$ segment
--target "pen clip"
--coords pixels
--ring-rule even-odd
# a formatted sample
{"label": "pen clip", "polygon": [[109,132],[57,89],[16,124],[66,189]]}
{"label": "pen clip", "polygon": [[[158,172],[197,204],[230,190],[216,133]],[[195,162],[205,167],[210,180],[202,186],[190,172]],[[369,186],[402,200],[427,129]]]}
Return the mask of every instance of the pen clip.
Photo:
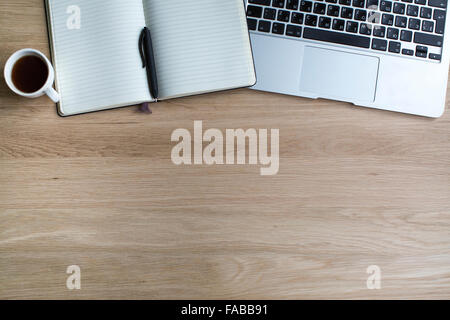
{"label": "pen clip", "polygon": [[147,30],[146,26],[142,31],[139,38],[139,50],[140,54],[143,64],[142,68],[144,68],[147,66],[146,55],[145,57],[144,46],[144,40],[146,33],[146,28]]}

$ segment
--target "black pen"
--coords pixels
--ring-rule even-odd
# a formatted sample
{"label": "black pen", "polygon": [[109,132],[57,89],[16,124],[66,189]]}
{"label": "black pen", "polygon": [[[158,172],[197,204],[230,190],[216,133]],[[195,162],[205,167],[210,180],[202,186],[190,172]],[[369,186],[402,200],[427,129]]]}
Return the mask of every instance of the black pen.
{"label": "black pen", "polygon": [[151,34],[149,29],[146,26],[142,31],[140,36],[139,43],[139,48],[141,56],[143,63],[143,68],[146,68],[149,85],[151,95],[156,101],[158,97],[158,85],[156,69],[155,61],[152,42]]}

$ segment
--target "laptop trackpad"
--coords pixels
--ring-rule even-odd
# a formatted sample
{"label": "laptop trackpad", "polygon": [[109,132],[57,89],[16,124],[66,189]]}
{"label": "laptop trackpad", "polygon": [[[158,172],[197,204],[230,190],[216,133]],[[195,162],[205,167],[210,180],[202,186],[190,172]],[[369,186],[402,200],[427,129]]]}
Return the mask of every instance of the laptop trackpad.
{"label": "laptop trackpad", "polygon": [[305,47],[300,84],[300,91],[311,93],[319,97],[329,98],[353,102],[373,102],[375,99],[375,95],[378,71],[379,59],[376,57],[350,53],[336,50],[331,50],[313,47]]}

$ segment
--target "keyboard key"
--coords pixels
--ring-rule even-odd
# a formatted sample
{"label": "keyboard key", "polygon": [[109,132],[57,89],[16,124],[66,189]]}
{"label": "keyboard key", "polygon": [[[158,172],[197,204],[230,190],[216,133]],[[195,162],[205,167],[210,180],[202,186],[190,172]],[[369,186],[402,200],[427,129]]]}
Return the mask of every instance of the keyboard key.
{"label": "keyboard key", "polygon": [[414,1],[412,0],[400,0],[403,2],[411,3]]}
{"label": "keyboard key", "polygon": [[371,35],[371,30],[366,23],[361,23],[360,26],[360,33],[366,35]]}
{"label": "keyboard key", "polygon": [[433,32],[434,30],[434,23],[433,21],[429,21],[425,20],[423,21],[422,22],[422,31],[429,32]]}
{"label": "keyboard key", "polygon": [[351,6],[352,1],[350,0],[339,0],[339,4],[347,6]]}
{"label": "keyboard key", "polygon": [[271,23],[270,21],[260,20],[258,26],[258,31],[263,32],[270,32],[271,27]]}
{"label": "keyboard key", "polygon": [[327,17],[320,17],[319,20],[319,27],[329,29],[331,26],[331,18]]}
{"label": "keyboard key", "polygon": [[372,23],[375,24],[380,24],[381,20],[381,13],[377,11],[369,11],[368,14],[367,21]]}
{"label": "keyboard key", "polygon": [[355,20],[362,21],[366,21],[367,17],[367,11],[365,10],[360,9],[356,9],[355,11],[354,18]]}
{"label": "keyboard key", "polygon": [[403,15],[405,12],[406,5],[401,3],[395,2],[397,3],[394,3],[393,9],[393,13],[399,14]]}
{"label": "keyboard key", "polygon": [[290,12],[288,11],[283,10],[279,10],[278,13],[277,20],[280,21],[285,22],[289,22],[290,18]]}
{"label": "keyboard key", "polygon": [[365,6],[365,0],[353,0],[353,7],[362,8],[366,7]]}
{"label": "keyboard key", "polygon": [[358,22],[351,21],[347,21],[346,30],[347,32],[356,33],[358,32]]}
{"label": "keyboard key", "polygon": [[379,1],[380,0],[367,0],[366,3],[366,8],[375,9],[373,10],[378,9]]}
{"label": "keyboard key", "polygon": [[271,0],[248,0],[249,3],[261,5],[270,6],[271,4]]}
{"label": "keyboard key", "polygon": [[432,9],[427,7],[422,7],[420,11],[420,17],[423,18],[427,19],[431,19],[432,15]]}
{"label": "keyboard key", "polygon": [[345,20],[337,19],[333,19],[332,28],[332,29],[336,30],[343,31],[345,26]]}
{"label": "keyboard key", "polygon": [[316,26],[317,24],[318,17],[315,15],[307,14],[305,17],[305,25],[312,26]]}
{"label": "keyboard key", "polygon": [[445,24],[440,22],[436,22],[435,31],[435,33],[439,34],[443,34],[444,32],[444,30]]}
{"label": "keyboard key", "polygon": [[418,16],[419,8],[418,6],[414,5],[408,5],[407,8],[407,15],[410,16],[416,17]]}
{"label": "keyboard key", "polygon": [[411,18],[410,17],[408,27],[409,29],[418,30],[420,29],[420,21],[419,19]]}
{"label": "keyboard key", "polygon": [[313,12],[317,14],[325,15],[326,11],[326,4],[322,3],[314,3],[314,7]]}
{"label": "keyboard key", "polygon": [[374,38],[372,41],[372,49],[382,51],[386,51],[387,49],[387,40],[378,39]]}
{"label": "keyboard key", "polygon": [[382,26],[374,26],[373,29],[373,36],[378,37],[384,38],[385,36],[386,28]]}
{"label": "keyboard key", "polygon": [[416,46],[416,56],[418,57],[425,58],[427,57],[428,49],[427,47],[421,46]]}
{"label": "keyboard key", "polygon": [[261,18],[262,16],[262,7],[249,5],[247,8],[247,16],[250,17]]}
{"label": "keyboard key", "polygon": [[444,10],[434,9],[433,20],[445,20],[446,11]]}
{"label": "keyboard key", "polygon": [[394,53],[400,53],[401,45],[401,43],[399,42],[390,41],[389,44],[388,51]]}
{"label": "keyboard key", "polygon": [[428,1],[424,0],[415,0],[414,2],[415,4],[426,5],[426,2]]}
{"label": "keyboard key", "polygon": [[304,15],[303,13],[293,12],[291,16],[291,23],[298,24],[303,24]]}
{"label": "keyboard key", "polygon": [[257,21],[256,19],[248,18],[247,17],[247,21],[249,30],[256,30],[257,28]]}
{"label": "keyboard key", "polygon": [[276,16],[276,10],[271,8],[265,8],[264,13],[264,19],[269,20],[275,20]]}
{"label": "keyboard key", "polygon": [[387,30],[387,38],[395,40],[398,40],[399,36],[399,29],[390,27]]}
{"label": "keyboard key", "polygon": [[339,1],[335,0],[325,0],[325,2],[330,3],[335,3],[335,4]]}
{"label": "keyboard key", "polygon": [[413,56],[414,55],[414,51],[410,49],[402,49],[402,54],[405,55]]}
{"label": "keyboard key", "polygon": [[340,7],[335,5],[328,5],[327,11],[327,15],[329,16],[333,16],[338,17],[339,15]]}
{"label": "keyboard key", "polygon": [[442,34],[444,33],[445,21],[446,11],[437,9],[435,9],[433,15],[433,20],[437,21],[436,22],[435,29],[435,33]]}
{"label": "keyboard key", "polygon": [[389,25],[389,26],[393,25],[394,19],[394,15],[390,14],[388,14],[384,13],[382,16],[382,24],[385,25]]}
{"label": "keyboard key", "polygon": [[298,10],[299,4],[299,0],[287,0],[286,3],[286,9],[294,10]]}
{"label": "keyboard key", "polygon": [[286,26],[282,23],[280,23],[274,22],[272,26],[272,33],[282,35],[284,35],[285,27]]}
{"label": "keyboard key", "polygon": [[445,9],[447,6],[447,0],[429,0],[428,3],[429,6],[439,8]]}
{"label": "keyboard key", "polygon": [[335,32],[327,30],[320,29],[316,29],[305,27],[303,36],[305,39],[309,39],[328,42],[346,45],[363,48],[370,48],[370,38],[368,37],[339,32]]}
{"label": "keyboard key", "polygon": [[272,5],[274,7],[280,8],[284,8],[285,2],[285,0],[273,0]]}
{"label": "keyboard key", "polygon": [[401,41],[410,42],[412,41],[412,31],[406,30],[402,30],[400,34],[400,39]]}
{"label": "keyboard key", "polygon": [[419,32],[415,32],[414,35],[414,43],[422,44],[432,46],[438,47],[442,47],[443,41],[443,37],[438,35],[423,33]]}
{"label": "keyboard key", "polygon": [[309,1],[302,0],[300,6],[300,11],[307,12],[311,12],[312,10],[312,3],[313,2]]}
{"label": "keyboard key", "polygon": [[380,3],[380,11],[389,12],[393,11],[392,10],[392,3],[393,2],[389,1],[382,0]]}
{"label": "keyboard key", "polygon": [[430,59],[437,60],[441,60],[441,56],[440,54],[430,53],[429,56]]}
{"label": "keyboard key", "polygon": [[302,31],[302,27],[297,26],[293,25],[287,25],[286,31],[286,35],[289,36],[300,38],[301,36]]}
{"label": "keyboard key", "polygon": [[341,17],[344,18],[348,19],[352,19],[353,15],[353,9],[348,7],[342,7],[341,12]]}
{"label": "keyboard key", "polygon": [[403,16],[396,16],[395,21],[395,26],[397,27],[406,28],[407,26],[407,17]]}

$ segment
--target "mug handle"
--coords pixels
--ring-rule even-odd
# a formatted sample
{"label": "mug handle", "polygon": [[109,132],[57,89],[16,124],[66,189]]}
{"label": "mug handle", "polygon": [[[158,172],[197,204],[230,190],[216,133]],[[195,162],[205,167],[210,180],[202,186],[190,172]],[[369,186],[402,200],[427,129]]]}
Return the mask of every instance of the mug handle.
{"label": "mug handle", "polygon": [[57,91],[52,88],[54,87],[51,87],[45,91],[45,93],[53,102],[58,103],[60,100],[60,96]]}

